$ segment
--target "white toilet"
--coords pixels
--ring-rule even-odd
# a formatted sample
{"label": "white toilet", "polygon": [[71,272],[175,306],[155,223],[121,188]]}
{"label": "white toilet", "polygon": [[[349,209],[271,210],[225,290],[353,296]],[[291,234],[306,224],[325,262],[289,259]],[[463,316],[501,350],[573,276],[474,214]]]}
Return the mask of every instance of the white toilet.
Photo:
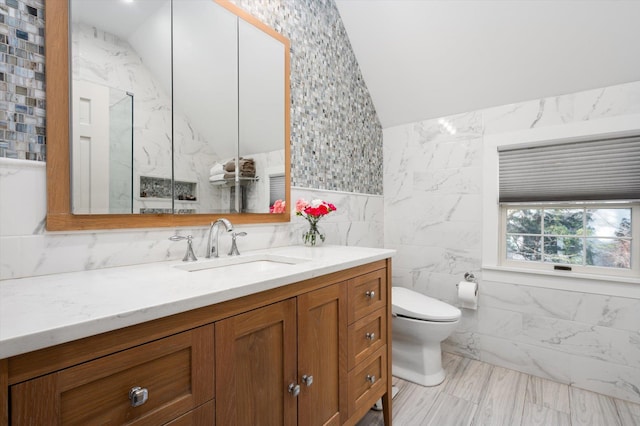
{"label": "white toilet", "polygon": [[461,310],[446,303],[403,287],[392,287],[392,310],[393,314],[392,325],[392,375],[425,386],[434,386],[440,384],[445,378],[445,373],[442,366],[441,349],[440,343],[452,334],[457,326],[461,316]]}

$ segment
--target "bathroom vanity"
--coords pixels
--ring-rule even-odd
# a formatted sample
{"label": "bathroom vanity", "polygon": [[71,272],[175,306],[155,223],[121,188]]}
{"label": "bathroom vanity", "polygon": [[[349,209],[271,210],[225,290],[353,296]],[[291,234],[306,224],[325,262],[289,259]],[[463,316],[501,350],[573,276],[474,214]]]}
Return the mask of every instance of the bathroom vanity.
{"label": "bathroom vanity", "polygon": [[391,424],[390,302],[392,250],[332,246],[316,248],[290,247],[192,263],[168,262],[7,281],[0,284],[0,359],[1,425],[61,424],[282,425],[351,425],[357,423],[379,398],[383,398],[385,424]]}

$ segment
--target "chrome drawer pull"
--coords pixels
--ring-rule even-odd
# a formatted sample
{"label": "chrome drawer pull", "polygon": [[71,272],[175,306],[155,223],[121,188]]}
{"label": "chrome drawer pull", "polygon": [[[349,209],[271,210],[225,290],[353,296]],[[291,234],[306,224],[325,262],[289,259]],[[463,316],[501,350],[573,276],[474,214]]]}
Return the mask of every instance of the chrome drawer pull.
{"label": "chrome drawer pull", "polygon": [[365,293],[365,296],[370,299],[373,299],[375,296],[375,291],[371,290]]}
{"label": "chrome drawer pull", "polygon": [[375,340],[375,333],[366,333],[366,334],[365,338],[371,341]]}
{"label": "chrome drawer pull", "polygon": [[147,402],[148,398],[148,390],[145,388],[137,387],[133,387],[129,392],[129,396],[130,402],[132,407],[137,407],[142,405]]}
{"label": "chrome drawer pull", "polygon": [[293,397],[297,397],[299,395],[300,391],[301,390],[300,385],[291,383],[288,388],[289,393],[291,393]]}
{"label": "chrome drawer pull", "polygon": [[376,379],[375,375],[367,375],[366,380],[372,384],[375,383]]}

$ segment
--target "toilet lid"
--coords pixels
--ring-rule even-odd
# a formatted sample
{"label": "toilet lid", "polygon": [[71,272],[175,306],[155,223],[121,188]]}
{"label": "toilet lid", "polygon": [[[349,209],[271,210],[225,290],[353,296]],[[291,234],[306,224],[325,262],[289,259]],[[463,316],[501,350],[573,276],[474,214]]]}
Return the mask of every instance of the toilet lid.
{"label": "toilet lid", "polygon": [[461,315],[461,311],[457,308],[439,300],[427,296],[409,289],[401,287],[392,287],[392,305],[394,314],[416,319],[441,322],[450,322],[458,320]]}

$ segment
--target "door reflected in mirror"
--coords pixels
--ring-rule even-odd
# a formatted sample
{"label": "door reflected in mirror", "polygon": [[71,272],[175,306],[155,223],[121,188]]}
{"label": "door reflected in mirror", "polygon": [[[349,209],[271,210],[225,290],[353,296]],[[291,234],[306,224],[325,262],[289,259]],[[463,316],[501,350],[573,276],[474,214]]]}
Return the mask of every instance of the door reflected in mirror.
{"label": "door reflected in mirror", "polygon": [[73,214],[182,214],[267,213],[276,200],[285,198],[285,160],[287,95],[285,57],[289,53],[284,43],[211,0],[137,0],[131,3],[96,0],[70,0],[71,36],[71,198]]}

